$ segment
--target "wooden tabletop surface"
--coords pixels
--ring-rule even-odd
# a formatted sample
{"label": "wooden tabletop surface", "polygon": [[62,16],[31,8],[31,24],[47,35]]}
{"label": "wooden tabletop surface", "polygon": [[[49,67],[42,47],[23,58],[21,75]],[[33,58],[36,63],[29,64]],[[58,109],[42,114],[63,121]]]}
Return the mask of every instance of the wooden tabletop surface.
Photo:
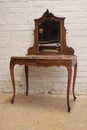
{"label": "wooden tabletop surface", "polygon": [[73,60],[77,59],[77,56],[75,55],[65,55],[59,54],[57,55],[30,55],[16,56],[12,56],[11,59],[49,59],[47,60],[51,59],[55,59],[66,60]]}

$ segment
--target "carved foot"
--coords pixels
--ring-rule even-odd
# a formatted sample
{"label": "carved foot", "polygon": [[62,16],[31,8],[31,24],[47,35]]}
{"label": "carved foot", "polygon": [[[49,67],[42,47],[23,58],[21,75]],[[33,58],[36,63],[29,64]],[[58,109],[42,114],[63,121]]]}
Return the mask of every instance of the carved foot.
{"label": "carved foot", "polygon": [[68,112],[70,112],[71,108],[69,106],[68,108]]}
{"label": "carved foot", "polygon": [[11,104],[15,103],[14,102],[14,98],[11,99]]}
{"label": "carved foot", "polygon": [[74,102],[76,100],[76,96],[74,96]]}

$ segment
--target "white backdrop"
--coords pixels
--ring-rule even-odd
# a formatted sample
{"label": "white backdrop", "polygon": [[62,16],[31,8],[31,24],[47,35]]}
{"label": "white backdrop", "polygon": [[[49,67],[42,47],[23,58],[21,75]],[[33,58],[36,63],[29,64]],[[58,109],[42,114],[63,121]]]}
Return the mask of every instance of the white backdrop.
{"label": "white backdrop", "polygon": [[[0,91],[3,92],[11,92],[12,90],[12,86],[9,71],[9,67],[10,57],[14,55],[23,55],[27,53],[27,49],[31,46],[33,45],[33,41],[34,19],[41,17],[42,15],[46,10],[47,9],[55,15],[60,17],[61,16],[66,17],[65,24],[65,26],[67,30],[67,42],[68,46],[74,47],[75,53],[78,57],[78,70],[76,84],[76,93],[79,94],[87,94],[87,0],[0,0]],[[55,94],[66,94],[67,82],[67,72],[65,68],[64,67],[56,68],[58,67],[48,68],[36,68],[30,67],[29,70],[29,77],[30,93],[39,93],[48,94],[46,93]],[[22,66],[16,66],[15,69],[15,75],[17,92],[21,93],[25,93],[25,86],[24,67]]]}

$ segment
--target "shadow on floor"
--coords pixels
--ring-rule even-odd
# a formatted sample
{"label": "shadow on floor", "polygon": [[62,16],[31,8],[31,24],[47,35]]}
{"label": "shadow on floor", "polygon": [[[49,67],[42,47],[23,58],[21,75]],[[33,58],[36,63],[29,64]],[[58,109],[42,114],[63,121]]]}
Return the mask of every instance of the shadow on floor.
{"label": "shadow on floor", "polygon": [[[36,107],[38,110],[38,108],[45,109],[54,109],[56,112],[57,110],[61,112],[62,111],[67,111],[67,107],[66,96],[61,96],[57,95],[59,96],[55,95],[57,96],[47,95],[31,95],[25,96],[27,95],[21,95],[17,94],[14,101],[14,104],[10,104],[12,103],[10,101],[12,97],[9,98],[4,100],[3,103],[4,104],[8,104],[14,105],[15,108],[16,106],[25,107],[23,106],[28,107],[33,107],[31,108]],[[73,97],[71,95],[70,98],[70,105],[72,110],[74,104],[75,104],[76,101],[73,101]]]}

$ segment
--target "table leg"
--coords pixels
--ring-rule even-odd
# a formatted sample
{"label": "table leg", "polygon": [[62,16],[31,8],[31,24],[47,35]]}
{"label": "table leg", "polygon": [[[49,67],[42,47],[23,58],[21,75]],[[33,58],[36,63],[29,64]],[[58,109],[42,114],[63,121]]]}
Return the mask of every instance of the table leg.
{"label": "table leg", "polygon": [[10,64],[10,72],[11,78],[13,89],[13,96],[11,100],[12,105],[14,103],[15,93],[15,85],[14,72],[14,65],[11,59]]}
{"label": "table leg", "polygon": [[74,67],[74,71],[73,80],[73,89],[72,87],[74,101],[76,100],[75,91],[75,84],[77,71],[77,62]]}
{"label": "table leg", "polygon": [[68,72],[68,77],[67,90],[67,102],[68,112],[70,112],[71,108],[70,109],[69,99],[69,95],[71,83],[72,73],[72,66],[70,65],[69,64],[67,68]]}
{"label": "table leg", "polygon": [[28,96],[28,66],[25,66],[25,71],[26,83],[26,96]]}

